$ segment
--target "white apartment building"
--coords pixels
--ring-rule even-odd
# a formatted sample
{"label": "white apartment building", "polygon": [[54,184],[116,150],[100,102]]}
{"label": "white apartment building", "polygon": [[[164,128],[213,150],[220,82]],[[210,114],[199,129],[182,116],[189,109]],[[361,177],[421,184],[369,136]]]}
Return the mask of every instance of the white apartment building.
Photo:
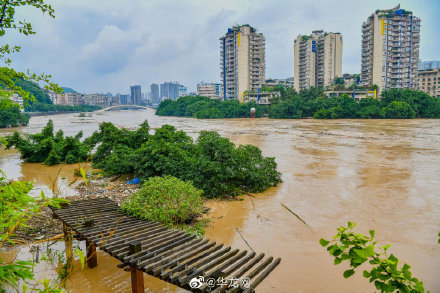
{"label": "white apartment building", "polygon": [[297,91],[314,86],[318,86],[323,87],[331,85],[336,77],[342,77],[342,51],[343,45],[341,33],[327,33],[322,30],[313,31],[311,35],[299,35],[294,43],[294,86]]}
{"label": "white apartment building", "polygon": [[223,87],[223,92],[222,96],[226,99],[237,99],[242,101],[244,92],[249,91],[256,91],[265,83],[265,39],[262,33],[257,33],[256,29],[248,25],[242,25],[229,28],[227,33],[220,40],[220,56],[221,78],[221,83]]}
{"label": "white apartment building", "polygon": [[361,84],[365,86],[372,85],[377,85],[379,92],[391,88],[418,88],[418,73],[419,53],[420,31],[420,18],[413,16],[412,12],[401,9],[399,5],[391,9],[385,10],[377,10],[362,24],[362,53]]}

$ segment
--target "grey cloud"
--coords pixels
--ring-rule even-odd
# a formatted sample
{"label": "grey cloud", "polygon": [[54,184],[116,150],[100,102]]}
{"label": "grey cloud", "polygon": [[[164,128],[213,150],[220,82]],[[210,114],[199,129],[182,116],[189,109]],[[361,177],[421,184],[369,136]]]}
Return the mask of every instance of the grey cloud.
{"label": "grey cloud", "polygon": [[[266,36],[267,77],[287,77],[293,75],[293,42],[297,35],[308,33],[317,28],[342,33],[344,42],[343,71],[354,73],[360,71],[360,36],[361,24],[375,9],[395,6],[395,1],[349,1],[337,0],[333,1],[315,0],[302,1],[284,0],[273,1],[267,0],[189,0],[185,1],[165,0],[132,0],[124,2],[113,0],[93,0],[57,1],[51,0],[56,12],[55,21],[33,10],[26,11],[27,17],[34,25],[37,35],[25,38],[11,33],[5,40],[11,43],[17,43],[23,45],[23,52],[15,57],[14,66],[21,70],[51,73],[55,81],[83,92],[109,91],[127,93],[131,84],[137,83],[143,85],[143,91],[153,82],[161,82],[165,80],[179,80],[193,90],[199,81],[219,81],[219,37],[235,24],[249,23]],[[402,0],[400,4],[422,18],[421,59],[440,59],[438,55],[439,39],[432,37],[438,35],[439,22],[434,15],[439,6],[434,0],[416,1]]]}

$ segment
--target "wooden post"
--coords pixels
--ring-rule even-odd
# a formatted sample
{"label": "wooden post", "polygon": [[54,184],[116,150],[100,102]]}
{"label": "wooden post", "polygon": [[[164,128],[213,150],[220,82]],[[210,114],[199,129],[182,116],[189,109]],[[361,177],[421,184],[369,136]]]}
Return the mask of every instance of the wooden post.
{"label": "wooden post", "polygon": [[[87,240],[86,239],[87,259],[87,264],[89,268],[93,268],[97,266],[97,260],[96,247],[91,241]],[[88,218],[84,220],[84,225],[86,228],[90,228],[94,226],[94,219],[92,218]]]}
{"label": "wooden post", "polygon": [[71,229],[65,224],[63,224],[64,239],[65,243],[66,259],[66,269],[69,274],[72,271],[73,267],[73,249],[72,240]]}
{"label": "wooden post", "polygon": [[[132,293],[142,293],[144,292],[144,288],[143,273],[142,271],[132,267],[131,272]],[[138,239],[137,241],[133,241],[129,243],[129,253],[130,255],[141,251],[142,250],[142,246],[140,241]]]}
{"label": "wooden post", "polygon": [[89,268],[93,268],[97,266],[97,259],[96,246],[91,242],[87,240],[86,239],[87,253],[87,264]]}

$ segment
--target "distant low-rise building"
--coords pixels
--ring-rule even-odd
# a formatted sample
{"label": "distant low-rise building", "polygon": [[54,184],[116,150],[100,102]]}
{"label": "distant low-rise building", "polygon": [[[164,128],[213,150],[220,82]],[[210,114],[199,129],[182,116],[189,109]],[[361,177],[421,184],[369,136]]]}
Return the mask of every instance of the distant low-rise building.
{"label": "distant low-rise building", "polygon": [[266,79],[265,82],[264,86],[267,87],[278,87],[293,88],[294,86],[294,80],[292,76],[291,78],[281,79]]}
{"label": "distant low-rise building", "polygon": [[418,75],[419,77],[419,90],[423,91],[434,97],[436,97],[440,98],[440,68],[436,68],[438,69],[433,69],[429,70],[419,71]]}
{"label": "distant low-rise building", "polygon": [[251,101],[255,102],[260,105],[266,105],[271,104],[271,99],[275,98],[276,97],[280,97],[280,91],[276,91],[264,92],[256,91],[258,92],[245,92],[243,95],[243,103],[251,102]]}
{"label": "distant low-rise building", "polygon": [[186,87],[182,85],[181,84],[179,88],[179,92],[178,96],[181,97],[186,96],[187,94],[187,87]]}
{"label": "distant low-rise building", "polygon": [[208,83],[202,82],[198,84],[197,85],[197,95],[207,97],[213,99],[222,99],[222,92],[223,92],[221,84],[217,83]]}
{"label": "distant low-rise building", "polygon": [[69,105],[71,106],[82,105],[85,103],[83,95],[71,92],[67,92],[69,93],[64,93],[63,102],[62,100],[62,105]]}
{"label": "distant low-rise building", "polygon": [[102,107],[106,107],[110,106],[110,103],[106,95],[97,93],[95,94],[88,94],[84,95],[84,98],[85,104],[89,105],[93,105]]}
{"label": "distant low-rise building", "polygon": [[343,74],[344,84],[345,87],[349,87],[353,85],[354,84],[359,84],[360,82],[360,75],[358,74]]}
{"label": "distant low-rise building", "polygon": [[367,90],[361,90],[357,89],[359,90],[332,90],[326,91],[323,93],[329,97],[339,97],[345,94],[351,97],[357,101],[358,101],[365,98],[377,98],[377,94],[376,90],[371,91]]}
{"label": "distant low-rise building", "polygon": [[47,93],[49,97],[53,104],[58,104],[64,99],[64,95],[51,90],[50,89]]}
{"label": "distant low-rise building", "polygon": [[22,109],[24,104],[24,102],[22,98],[22,97],[15,93],[14,93],[10,96],[10,100],[19,106],[22,110],[23,111],[23,109]]}

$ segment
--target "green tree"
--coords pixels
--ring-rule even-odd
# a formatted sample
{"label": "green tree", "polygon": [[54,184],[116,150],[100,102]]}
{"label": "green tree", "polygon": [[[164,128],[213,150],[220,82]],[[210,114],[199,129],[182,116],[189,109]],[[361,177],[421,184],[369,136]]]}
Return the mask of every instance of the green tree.
{"label": "green tree", "polygon": [[[31,94],[23,89],[20,85],[23,81],[44,82],[46,88],[61,92],[61,90],[57,85],[50,82],[49,80],[50,76],[43,74],[40,75],[18,72],[9,67],[11,63],[10,54],[19,52],[21,48],[18,46],[12,46],[8,44],[0,45],[0,62],[4,63],[6,67],[0,67],[0,100],[5,99],[9,99],[13,93],[18,94],[24,100],[24,104],[28,105],[30,101],[35,101],[35,97]],[[32,27],[31,23],[24,20],[19,20],[15,15],[16,9],[28,6],[34,7],[49,15],[50,17],[54,17],[54,11],[50,5],[41,0],[35,1],[31,0],[5,1],[0,2],[0,37],[3,37],[7,31],[17,31],[22,34],[27,35],[35,34]]]}
{"label": "green tree", "polygon": [[35,162],[33,163],[43,162],[48,165],[53,165],[61,162],[72,163],[83,162],[88,158],[90,149],[89,145],[81,142],[82,132],[73,137],[64,137],[63,133],[60,129],[54,136],[54,130],[53,121],[50,119],[45,128],[40,133],[28,135],[28,137],[23,138],[18,132],[14,132],[14,135],[5,137],[7,149],[14,147],[20,152],[23,159],[29,162]]}
{"label": "green tree", "polygon": [[411,119],[416,117],[416,113],[413,109],[408,103],[401,101],[393,101],[384,108],[384,115],[386,118],[395,119]]}

